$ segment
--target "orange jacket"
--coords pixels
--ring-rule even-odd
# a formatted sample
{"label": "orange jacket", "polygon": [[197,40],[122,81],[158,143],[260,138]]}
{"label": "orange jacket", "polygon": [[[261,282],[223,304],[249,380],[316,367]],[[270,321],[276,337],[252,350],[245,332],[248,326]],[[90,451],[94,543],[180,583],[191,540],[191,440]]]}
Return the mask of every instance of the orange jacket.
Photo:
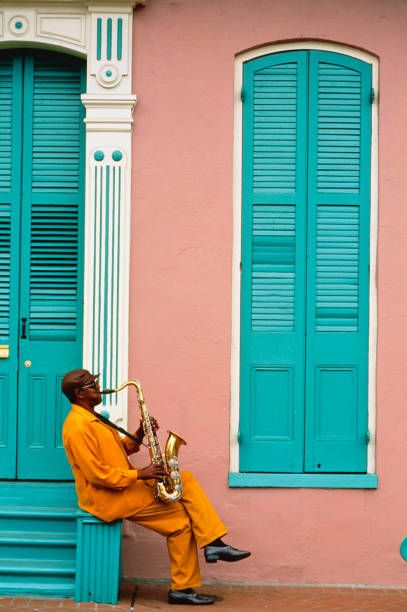
{"label": "orange jacket", "polygon": [[137,479],[138,474],[137,469],[133,468],[128,459],[129,455],[139,450],[139,445],[131,440],[120,437],[117,431],[106,425],[99,420],[89,411],[77,405],[72,405],[63,427],[63,440],[66,453],[74,475],[79,506],[90,513],[107,522],[132,515],[152,501],[152,494],[145,482]]}

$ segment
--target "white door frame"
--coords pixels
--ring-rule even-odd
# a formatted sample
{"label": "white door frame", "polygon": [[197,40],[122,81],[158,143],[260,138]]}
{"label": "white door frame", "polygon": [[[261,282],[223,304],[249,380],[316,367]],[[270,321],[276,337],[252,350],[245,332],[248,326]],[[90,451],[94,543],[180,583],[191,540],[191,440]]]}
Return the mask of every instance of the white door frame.
{"label": "white door frame", "polygon": [[242,171],[242,112],[241,91],[243,84],[243,66],[245,62],[269,54],[297,50],[319,50],[339,53],[359,59],[371,65],[372,69],[372,85],[376,95],[372,107],[371,175],[370,261],[369,316],[369,350],[368,423],[370,439],[368,447],[367,473],[375,473],[376,423],[376,363],[377,341],[377,292],[376,271],[378,216],[378,60],[375,56],[352,47],[326,42],[306,40],[298,42],[273,44],[251,50],[238,55],[235,60],[234,117],[234,185],[233,208],[233,251],[232,274],[232,332],[231,361],[231,408],[230,431],[230,472],[239,472],[239,444],[238,440],[240,409],[240,327],[241,273],[240,267],[241,257]]}

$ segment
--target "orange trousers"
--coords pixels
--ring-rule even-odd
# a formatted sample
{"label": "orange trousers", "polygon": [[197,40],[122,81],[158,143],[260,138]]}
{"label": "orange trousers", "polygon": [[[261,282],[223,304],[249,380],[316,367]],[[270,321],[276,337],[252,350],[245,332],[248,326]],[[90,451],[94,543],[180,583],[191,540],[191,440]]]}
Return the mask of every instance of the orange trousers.
{"label": "orange trousers", "polygon": [[225,535],[227,531],[197,480],[190,472],[182,471],[183,493],[182,499],[178,502],[167,504],[154,500],[154,490],[151,488],[152,502],[133,515],[126,518],[160,534],[167,538],[167,546],[170,560],[171,582],[171,589],[197,588],[201,583],[197,546],[202,548],[217,538]]}

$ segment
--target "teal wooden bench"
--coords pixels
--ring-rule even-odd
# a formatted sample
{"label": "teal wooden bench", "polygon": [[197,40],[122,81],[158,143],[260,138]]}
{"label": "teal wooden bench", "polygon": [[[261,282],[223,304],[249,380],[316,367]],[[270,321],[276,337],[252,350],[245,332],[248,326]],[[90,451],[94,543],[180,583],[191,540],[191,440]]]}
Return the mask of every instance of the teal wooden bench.
{"label": "teal wooden bench", "polygon": [[75,587],[75,601],[80,602],[90,602],[110,604],[117,604],[119,592],[121,572],[121,541],[122,521],[118,520],[111,523],[106,523],[81,510],[77,514],[77,541]]}

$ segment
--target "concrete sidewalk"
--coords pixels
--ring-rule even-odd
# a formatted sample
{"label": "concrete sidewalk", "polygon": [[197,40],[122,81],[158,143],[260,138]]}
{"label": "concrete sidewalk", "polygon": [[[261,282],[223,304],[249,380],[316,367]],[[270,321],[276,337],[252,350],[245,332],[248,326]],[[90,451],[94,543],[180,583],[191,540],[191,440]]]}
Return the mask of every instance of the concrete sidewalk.
{"label": "concrete sidewalk", "polygon": [[[219,599],[210,609],[216,612],[235,612],[241,610],[252,612],[267,610],[278,612],[318,611],[323,612],[407,612],[407,589],[387,588],[316,587],[269,586],[211,585],[200,588],[200,592],[214,595]],[[71,612],[75,610],[100,612],[105,611],[135,612],[159,610],[165,612],[186,609],[186,606],[167,605],[167,585],[143,584],[136,586],[127,584],[122,587],[119,604],[113,605],[86,603],[77,603],[71,600],[0,597],[0,611],[25,610],[35,612]],[[134,607],[130,607],[135,594]],[[209,609],[200,606],[193,609]]]}

